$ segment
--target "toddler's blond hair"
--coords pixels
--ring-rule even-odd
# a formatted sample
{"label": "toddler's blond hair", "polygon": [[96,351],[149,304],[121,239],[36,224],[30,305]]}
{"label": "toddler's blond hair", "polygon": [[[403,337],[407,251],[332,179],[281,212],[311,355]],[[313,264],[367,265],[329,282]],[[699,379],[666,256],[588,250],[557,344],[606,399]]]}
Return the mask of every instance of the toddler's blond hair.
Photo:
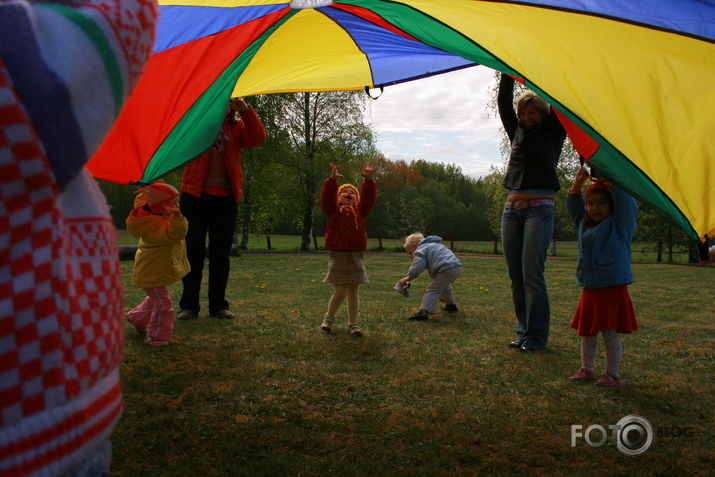
{"label": "toddler's blond hair", "polygon": [[424,239],[425,238],[423,234],[419,232],[416,232],[406,237],[403,246],[407,250],[408,246],[416,248],[420,241]]}

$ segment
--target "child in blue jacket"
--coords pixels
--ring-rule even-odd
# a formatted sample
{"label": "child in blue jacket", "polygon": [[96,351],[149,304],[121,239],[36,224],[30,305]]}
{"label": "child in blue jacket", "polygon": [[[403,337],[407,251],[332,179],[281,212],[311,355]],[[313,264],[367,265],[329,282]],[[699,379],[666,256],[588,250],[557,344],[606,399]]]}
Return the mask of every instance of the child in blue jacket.
{"label": "child in blue jacket", "polygon": [[435,315],[438,301],[442,301],[446,303],[443,309],[448,312],[454,312],[459,311],[455,303],[452,284],[461,273],[461,263],[451,250],[442,244],[442,239],[437,236],[429,236],[425,238],[422,233],[414,233],[407,237],[403,246],[407,253],[413,257],[413,261],[408,271],[408,275],[399,281],[403,287],[417,277],[423,270],[427,269],[432,281],[426,288],[418,312],[408,318],[410,320],[427,320],[430,313]]}
{"label": "child in blue jacket", "polygon": [[587,188],[585,201],[580,191],[589,173],[581,167],[568,193],[567,204],[568,213],[577,226],[578,236],[577,283],[583,287],[581,297],[571,324],[581,338],[581,368],[568,379],[576,381],[590,381],[596,379],[593,371],[598,345],[598,332],[603,335],[606,347],[606,371],[594,384],[603,386],[614,387],[621,383],[618,373],[622,352],[619,334],[632,332],[638,329],[634,310],[627,285],[633,282],[630,245],[635,229],[638,209],[634,198],[614,186],[604,182],[595,181]]}

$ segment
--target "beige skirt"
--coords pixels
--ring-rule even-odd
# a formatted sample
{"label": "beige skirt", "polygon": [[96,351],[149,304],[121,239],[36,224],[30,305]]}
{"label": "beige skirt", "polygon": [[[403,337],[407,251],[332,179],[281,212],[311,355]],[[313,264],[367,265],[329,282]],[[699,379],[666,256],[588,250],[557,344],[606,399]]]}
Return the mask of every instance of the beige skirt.
{"label": "beige skirt", "polygon": [[362,251],[331,251],[328,267],[328,271],[323,282],[335,285],[358,284],[365,284],[369,283],[364,263],[364,256]]}

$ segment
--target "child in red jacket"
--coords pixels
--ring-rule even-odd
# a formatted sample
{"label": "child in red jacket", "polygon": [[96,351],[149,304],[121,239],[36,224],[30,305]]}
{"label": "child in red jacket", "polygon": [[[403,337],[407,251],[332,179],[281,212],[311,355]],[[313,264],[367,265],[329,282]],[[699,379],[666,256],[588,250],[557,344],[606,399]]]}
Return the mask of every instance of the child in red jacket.
{"label": "child in red jacket", "polygon": [[334,285],[334,292],[329,302],[327,311],[320,327],[327,332],[331,331],[336,312],[345,298],[347,298],[348,319],[348,331],[351,336],[358,337],[362,336],[362,332],[357,323],[359,304],[358,285],[369,283],[365,268],[363,252],[367,247],[367,234],[365,226],[365,218],[372,212],[376,197],[376,187],[372,177],[375,168],[363,165],[361,173],[364,179],[359,194],[355,185],[349,184],[338,185],[337,179],[344,176],[338,172],[338,166],[331,162],[331,175],[324,181],[321,193],[320,206],[327,216],[325,236],[325,247],[331,250],[327,274],[323,282]]}

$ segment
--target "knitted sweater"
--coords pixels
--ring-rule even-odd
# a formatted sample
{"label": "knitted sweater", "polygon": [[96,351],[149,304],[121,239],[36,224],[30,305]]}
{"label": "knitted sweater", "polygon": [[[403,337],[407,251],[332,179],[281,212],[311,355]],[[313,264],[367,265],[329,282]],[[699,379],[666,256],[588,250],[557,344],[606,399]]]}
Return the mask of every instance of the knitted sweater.
{"label": "knitted sweater", "polygon": [[122,287],[114,227],[103,194],[83,167],[103,139],[142,70],[153,41],[156,6],[148,0],[101,0],[65,1],[56,4],[12,0],[0,2],[0,475],[60,475],[80,461],[102,440],[110,435],[123,407],[118,371],[122,355]]}
{"label": "knitted sweater", "polygon": [[365,225],[365,219],[373,210],[376,198],[376,186],[374,180],[366,180],[362,183],[359,202],[356,212],[349,208],[339,208],[337,194],[339,188],[338,182],[330,177],[324,180],[321,192],[320,205],[327,217],[325,233],[325,247],[330,250],[351,251],[359,251],[367,249],[367,233]]}

